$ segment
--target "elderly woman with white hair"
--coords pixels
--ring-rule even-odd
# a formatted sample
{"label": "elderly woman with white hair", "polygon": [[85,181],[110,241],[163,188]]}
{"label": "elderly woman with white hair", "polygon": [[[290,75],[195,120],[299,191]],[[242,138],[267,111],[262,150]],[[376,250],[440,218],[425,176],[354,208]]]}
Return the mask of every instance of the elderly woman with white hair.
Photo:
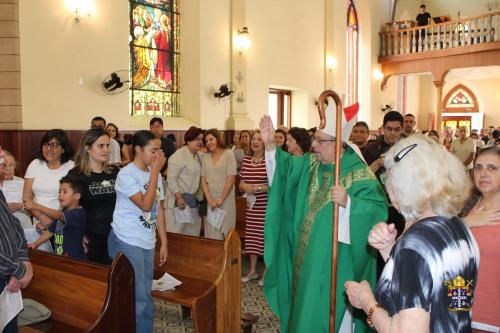
{"label": "elderly woman with white hair", "polygon": [[470,182],[462,163],[450,153],[445,151],[433,139],[420,135],[414,135],[398,142],[386,153],[384,164],[387,170],[386,187],[391,200],[407,221],[405,231],[397,241],[394,225],[379,223],[373,228],[368,237],[369,244],[380,252],[386,263],[374,295],[366,281],[359,283],[350,281],[345,283],[347,294],[352,305],[365,311],[368,316],[367,322],[379,332],[434,332],[471,332],[471,317],[470,310],[473,299],[479,264],[479,249],[468,227],[457,217],[470,191]]}

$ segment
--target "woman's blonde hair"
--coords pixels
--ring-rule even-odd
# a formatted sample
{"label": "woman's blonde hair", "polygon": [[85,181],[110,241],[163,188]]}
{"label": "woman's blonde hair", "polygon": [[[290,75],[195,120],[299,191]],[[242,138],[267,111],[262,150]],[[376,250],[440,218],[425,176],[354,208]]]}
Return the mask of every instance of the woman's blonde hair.
{"label": "woman's blonde hair", "polygon": [[387,170],[387,188],[394,196],[393,200],[406,220],[417,221],[427,209],[440,216],[449,217],[458,215],[469,195],[471,184],[470,180],[461,161],[451,153],[442,148],[440,144],[428,137],[419,134],[415,134],[396,143],[385,155],[384,164]]}
{"label": "woman's blonde hair", "polygon": [[[78,149],[75,158],[75,164],[86,176],[90,176],[92,171],[90,165],[90,160],[87,151],[87,149],[91,147],[96,140],[103,136],[109,137],[104,129],[100,127],[96,127],[87,131],[83,136],[80,141]],[[103,168],[104,172],[108,173],[112,172],[106,160],[103,164]]]}

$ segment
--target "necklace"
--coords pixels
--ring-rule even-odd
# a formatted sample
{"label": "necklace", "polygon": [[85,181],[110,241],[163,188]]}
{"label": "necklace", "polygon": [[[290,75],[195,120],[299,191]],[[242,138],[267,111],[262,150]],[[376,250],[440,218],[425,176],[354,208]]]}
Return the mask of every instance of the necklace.
{"label": "necklace", "polygon": [[261,158],[255,161],[253,156],[251,160],[252,164],[257,165],[261,163],[263,161],[264,157],[263,155]]}

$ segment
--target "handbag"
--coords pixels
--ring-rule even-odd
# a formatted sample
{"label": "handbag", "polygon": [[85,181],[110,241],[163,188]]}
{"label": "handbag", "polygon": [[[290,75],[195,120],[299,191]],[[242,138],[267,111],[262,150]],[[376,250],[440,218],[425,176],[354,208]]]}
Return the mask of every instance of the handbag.
{"label": "handbag", "polygon": [[197,201],[195,197],[195,195],[188,193],[183,193],[183,197],[188,207],[189,206],[191,208],[196,208],[197,206]]}
{"label": "handbag", "polygon": [[40,303],[32,299],[23,299],[23,310],[18,314],[17,320],[18,326],[24,326],[34,324],[43,321],[51,317],[51,311],[47,307]]}

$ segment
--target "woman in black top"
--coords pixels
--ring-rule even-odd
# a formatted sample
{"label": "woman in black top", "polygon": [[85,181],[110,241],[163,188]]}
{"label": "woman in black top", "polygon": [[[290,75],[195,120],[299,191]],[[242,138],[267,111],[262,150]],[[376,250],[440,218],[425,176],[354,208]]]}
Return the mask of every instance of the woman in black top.
{"label": "woman in black top", "polygon": [[87,218],[85,235],[88,241],[88,251],[87,255],[89,260],[97,263],[106,264],[110,264],[112,261],[108,254],[107,244],[107,240],[113,218],[113,214],[116,200],[116,193],[114,187],[118,171],[118,168],[107,164],[110,150],[109,145],[110,139],[105,130],[101,128],[95,128],[86,132],[80,142],[79,148],[75,160],[75,168],[70,171],[69,174],[79,175],[85,180],[86,184],[81,202],[82,207],[85,209]]}
{"label": "woman in black top", "polygon": [[386,153],[384,163],[387,170],[386,188],[393,204],[406,219],[406,229],[396,242],[396,231],[393,224],[379,223],[371,230],[367,242],[379,251],[386,262],[374,296],[366,280],[360,283],[351,281],[345,284],[347,294],[353,306],[364,310],[368,316],[368,322],[379,332],[409,332],[458,333],[471,332],[471,310],[479,262],[479,252],[477,244],[467,226],[457,216],[467,198],[470,188],[470,181],[460,161],[432,139],[422,135],[416,134],[398,142]]}

